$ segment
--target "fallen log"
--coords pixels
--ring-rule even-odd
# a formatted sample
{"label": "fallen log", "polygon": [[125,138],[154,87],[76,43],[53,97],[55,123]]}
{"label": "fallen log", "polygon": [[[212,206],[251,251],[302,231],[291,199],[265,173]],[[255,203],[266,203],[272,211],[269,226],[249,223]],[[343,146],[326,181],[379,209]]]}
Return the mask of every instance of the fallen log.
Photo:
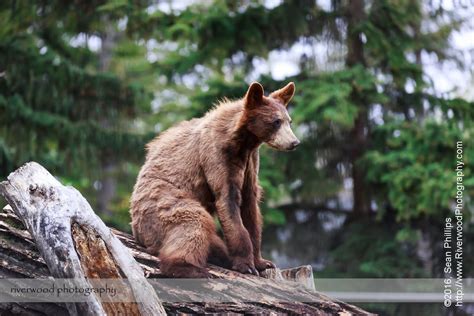
{"label": "fallen log", "polygon": [[[35,163],[28,163],[13,173],[0,186],[1,193],[13,207],[6,206],[0,214],[0,278],[26,278],[43,279],[52,276],[56,278],[78,278],[86,283],[91,279],[127,279],[131,284],[131,302],[115,302],[105,303],[92,296],[90,301],[79,303],[43,302],[0,302],[0,314],[6,313],[36,315],[111,315],[128,314],[155,315],[166,312],[171,314],[188,313],[237,313],[241,314],[272,313],[324,315],[372,315],[355,306],[332,299],[315,291],[311,267],[307,266],[287,270],[271,269],[264,273],[265,278],[242,274],[214,266],[209,266],[211,274],[216,280],[233,281],[233,290],[226,301],[214,301],[212,290],[208,300],[192,301],[193,296],[185,291],[181,292],[160,282],[158,293],[174,294],[176,298],[161,303],[148,282],[143,283],[143,275],[150,280],[158,280],[163,277],[159,269],[160,263],[157,257],[147,253],[130,235],[113,229],[108,229],[94,213],[85,199],[73,188],[63,186],[42,167]],[[248,297],[255,298],[251,302]]]}

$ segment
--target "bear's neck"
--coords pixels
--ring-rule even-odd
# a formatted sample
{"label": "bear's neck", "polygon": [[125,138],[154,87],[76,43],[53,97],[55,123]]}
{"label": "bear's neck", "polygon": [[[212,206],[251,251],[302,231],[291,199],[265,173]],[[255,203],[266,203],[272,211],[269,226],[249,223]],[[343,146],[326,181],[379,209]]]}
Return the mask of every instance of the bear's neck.
{"label": "bear's neck", "polygon": [[261,145],[261,141],[252,133],[249,131],[245,125],[241,125],[234,131],[233,135],[233,139],[235,143],[237,149],[241,152],[252,152],[257,149]]}
{"label": "bear's neck", "polygon": [[217,134],[222,136],[221,140],[226,152],[234,159],[244,162],[246,161],[251,153],[258,149],[261,143],[255,135],[249,131],[246,125],[246,119],[243,115],[243,104],[241,100],[234,102],[225,102],[213,111],[213,115],[209,116],[210,124],[217,132]]}
{"label": "bear's neck", "polygon": [[231,138],[230,145],[232,153],[234,157],[243,161],[246,161],[251,154],[256,150],[257,150],[262,143],[253,133],[249,131],[244,120],[241,119],[243,118],[239,115],[237,122],[234,129],[231,134]]}

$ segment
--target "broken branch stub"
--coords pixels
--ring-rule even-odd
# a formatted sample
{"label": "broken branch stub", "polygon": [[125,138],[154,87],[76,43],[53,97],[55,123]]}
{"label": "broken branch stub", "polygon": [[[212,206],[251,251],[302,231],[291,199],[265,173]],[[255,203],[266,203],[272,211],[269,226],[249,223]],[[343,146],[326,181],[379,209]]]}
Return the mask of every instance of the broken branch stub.
{"label": "broken branch stub", "polygon": [[135,303],[119,302],[103,303],[94,295],[90,295],[86,302],[65,303],[70,315],[108,315],[119,314],[164,315],[165,311],[155,292],[144,276],[142,270],[129,251],[94,212],[82,195],[75,188],[64,186],[40,165],[33,161],[24,165],[8,176],[8,180],[0,183],[0,192],[12,207],[14,211],[27,228],[34,240],[52,275],[56,278],[74,278],[75,284],[79,287],[91,287],[87,279],[102,278],[126,279],[131,289],[129,295],[133,295]]}

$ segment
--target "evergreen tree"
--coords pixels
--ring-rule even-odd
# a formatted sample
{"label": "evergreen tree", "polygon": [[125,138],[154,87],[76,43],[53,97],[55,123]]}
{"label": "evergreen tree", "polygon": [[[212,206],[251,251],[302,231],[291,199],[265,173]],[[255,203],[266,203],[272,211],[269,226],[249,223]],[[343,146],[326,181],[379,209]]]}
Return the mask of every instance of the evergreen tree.
{"label": "evergreen tree", "polygon": [[[88,199],[95,202],[94,183],[97,189],[101,187],[102,161],[113,161],[122,163],[142,160],[145,141],[152,137],[151,133],[146,134],[135,128],[134,119],[141,113],[149,111],[152,95],[136,80],[129,80],[126,73],[121,77],[104,70],[113,70],[115,51],[109,52],[108,57],[101,53],[107,44],[104,37],[110,30],[118,32],[118,23],[127,16],[120,8],[112,8],[101,2],[80,2],[68,3],[61,1],[35,2],[18,1],[3,1],[0,5],[0,118],[1,123],[0,140],[0,173],[3,178],[23,163],[34,160],[42,164],[54,174],[60,176],[82,190],[89,190]],[[102,37],[102,49],[93,48],[90,44]],[[134,9],[146,7],[144,3]],[[122,51],[121,59],[128,55]],[[123,39],[121,43],[123,47],[127,41]],[[129,187],[133,185],[133,180],[128,183]],[[103,65],[111,64],[110,68]]]}

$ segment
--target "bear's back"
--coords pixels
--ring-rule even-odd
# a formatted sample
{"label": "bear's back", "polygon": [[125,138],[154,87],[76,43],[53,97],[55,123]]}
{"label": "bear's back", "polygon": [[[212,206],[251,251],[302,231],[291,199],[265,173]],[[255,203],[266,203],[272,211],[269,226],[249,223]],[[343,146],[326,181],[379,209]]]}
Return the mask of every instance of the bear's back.
{"label": "bear's back", "polygon": [[238,120],[242,111],[242,106],[234,103],[223,105],[210,111],[203,117],[182,122],[161,133],[147,145],[146,161],[139,174],[136,187],[153,187],[156,180],[163,180],[187,195],[198,200],[204,205],[208,204],[213,198],[210,188],[207,182],[207,178],[211,173],[215,177],[220,177],[220,172],[224,167],[225,161],[224,152],[231,135],[232,128]]}

